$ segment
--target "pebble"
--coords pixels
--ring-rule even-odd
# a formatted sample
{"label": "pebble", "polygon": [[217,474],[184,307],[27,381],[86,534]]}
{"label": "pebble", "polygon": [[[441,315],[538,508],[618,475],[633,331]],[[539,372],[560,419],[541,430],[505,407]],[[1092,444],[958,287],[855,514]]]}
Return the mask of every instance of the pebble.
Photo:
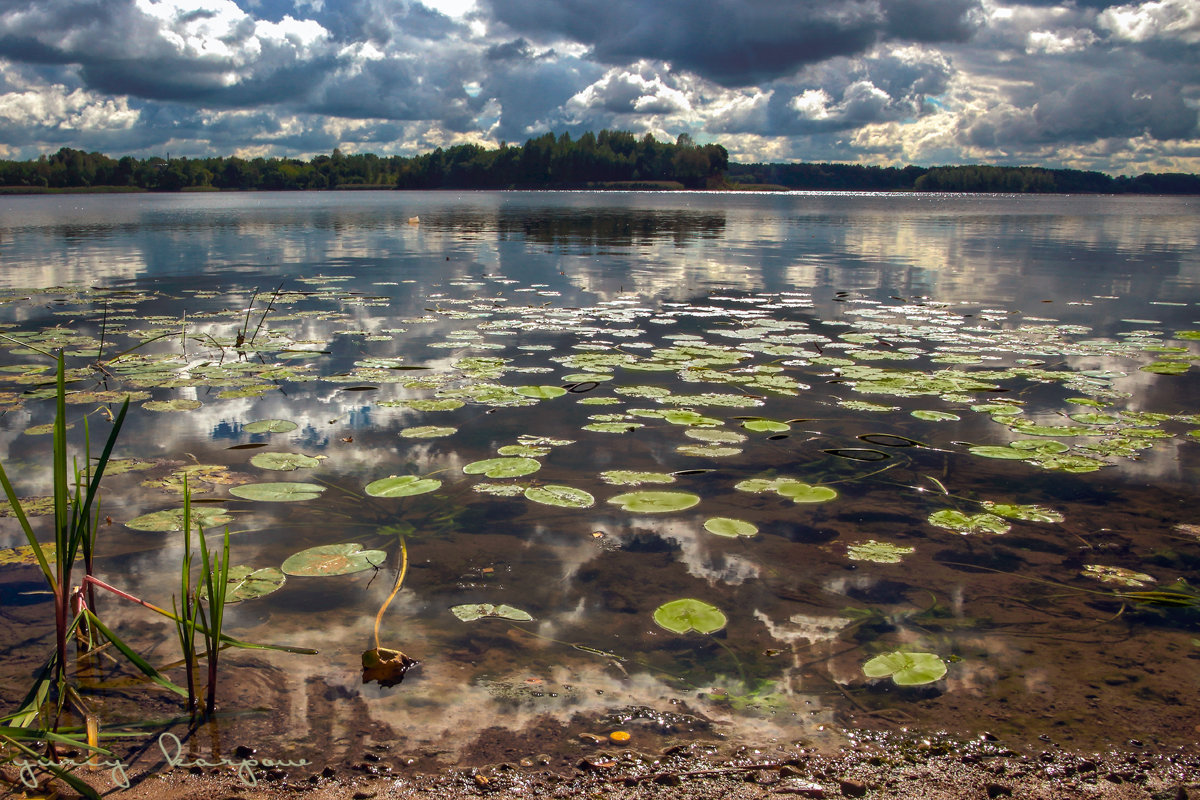
{"label": "pebble", "polygon": [[853,779],[843,779],[839,782],[841,793],[847,797],[862,797],[866,795],[869,787],[865,782]]}
{"label": "pebble", "polygon": [[771,791],[772,794],[787,794],[813,798],[825,798],[827,793],[824,787],[817,783],[796,779],[788,779],[779,782]]}

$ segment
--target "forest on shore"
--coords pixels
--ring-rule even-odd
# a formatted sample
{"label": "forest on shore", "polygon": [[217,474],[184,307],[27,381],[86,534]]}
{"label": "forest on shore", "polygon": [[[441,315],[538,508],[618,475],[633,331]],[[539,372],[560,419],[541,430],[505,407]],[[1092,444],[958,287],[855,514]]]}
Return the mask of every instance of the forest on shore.
{"label": "forest on shore", "polygon": [[941,192],[1200,194],[1200,175],[1183,173],[1147,173],[1136,176],[1112,176],[1096,171],[976,165],[924,167],[888,167],[824,163],[732,164],[722,144],[697,144],[685,133],[674,142],[659,142],[650,133],[639,138],[630,132],[604,130],[579,136],[545,134],[518,145],[501,144],[494,149],[467,143],[415,156],[379,156],[369,153],[344,154],[339,150],[309,159],[220,156],[203,158],[110,156],[65,147],[53,154],[26,161],[0,160],[0,193],[34,193],[60,191],[161,191],[394,189],[554,189],[558,188],[832,190]]}

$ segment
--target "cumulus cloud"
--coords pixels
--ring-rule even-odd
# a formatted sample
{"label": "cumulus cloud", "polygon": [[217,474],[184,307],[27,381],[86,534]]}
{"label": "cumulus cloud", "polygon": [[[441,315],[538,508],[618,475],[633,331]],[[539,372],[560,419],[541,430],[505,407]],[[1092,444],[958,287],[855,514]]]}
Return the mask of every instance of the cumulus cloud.
{"label": "cumulus cloud", "polygon": [[623,129],[669,138],[687,130],[699,141],[719,140],[735,158],[931,163],[966,162],[1077,164],[1113,171],[1150,162],[1199,172],[1200,8],[1194,0],[1024,0],[528,0],[0,0],[0,145],[10,157],[30,157],[65,146],[135,153],[306,155],[335,148],[411,153],[464,141],[517,142],[547,132]]}
{"label": "cumulus cloud", "polygon": [[724,86],[744,86],[788,76],[803,66],[834,57],[863,53],[882,40],[959,41],[968,37],[975,23],[973,0],[843,0],[834,4],[817,0],[783,3],[772,0],[658,0],[654,3],[621,0],[488,0],[493,16],[509,28],[531,38],[566,38],[589,45],[595,57],[607,63],[625,63],[642,59],[666,61]]}

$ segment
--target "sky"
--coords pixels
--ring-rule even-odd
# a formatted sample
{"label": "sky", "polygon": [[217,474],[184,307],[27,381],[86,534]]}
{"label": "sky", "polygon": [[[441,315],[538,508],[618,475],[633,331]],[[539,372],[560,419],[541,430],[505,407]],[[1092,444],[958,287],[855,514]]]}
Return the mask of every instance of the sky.
{"label": "sky", "polygon": [[735,161],[1030,165],[1099,170],[1110,174],[1200,170],[1200,0],[1150,0],[1146,2],[957,0],[0,0],[0,159],[29,159],[67,147],[119,156],[301,156],[341,151],[408,156],[460,143],[517,144],[544,133],[625,130],[673,141],[683,132],[699,143],[720,142]]}

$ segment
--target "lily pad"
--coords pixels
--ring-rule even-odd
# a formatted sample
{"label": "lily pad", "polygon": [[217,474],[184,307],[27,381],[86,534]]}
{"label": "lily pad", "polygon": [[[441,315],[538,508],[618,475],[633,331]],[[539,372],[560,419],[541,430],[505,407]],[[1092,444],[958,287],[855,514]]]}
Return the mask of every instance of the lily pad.
{"label": "lily pad", "polygon": [[164,412],[174,412],[195,410],[203,406],[202,402],[197,400],[184,398],[175,398],[175,399],[160,401],[147,401],[143,403],[141,407],[149,411]]}
{"label": "lily pad", "polygon": [[363,550],[360,543],[343,543],[313,547],[294,554],[285,560],[281,568],[286,575],[309,577],[352,574],[383,565],[386,558],[386,552],[378,550]]}
{"label": "lily pad", "polygon": [[1037,522],[1059,523],[1064,520],[1064,516],[1059,512],[1036,505],[1026,505],[995,503],[986,501],[981,504],[990,513],[1006,518]]}
{"label": "lily pad", "polygon": [[428,425],[426,426],[416,426],[402,429],[399,433],[400,438],[436,438],[450,435],[456,432],[458,428],[447,426],[438,426]]}
{"label": "lily pad", "polygon": [[285,433],[295,430],[299,427],[295,422],[279,419],[267,419],[248,423],[242,426],[242,432],[253,434],[272,433]]}
{"label": "lily pad", "polygon": [[631,471],[627,470],[610,470],[601,473],[600,478],[606,483],[613,485],[637,485],[649,483],[657,484],[675,483],[676,477],[668,473]]}
{"label": "lily pad", "polygon": [[537,471],[541,468],[541,463],[532,458],[522,457],[501,457],[472,462],[467,464],[462,468],[464,473],[471,475],[482,474],[490,478],[507,478],[524,476]]}
{"label": "lily pad", "polygon": [[286,580],[285,572],[274,567],[256,569],[243,565],[236,565],[229,568],[227,586],[226,603],[232,603],[262,597],[275,591],[282,587]]}
{"label": "lily pad", "polygon": [[715,535],[732,538],[753,536],[757,534],[758,530],[757,526],[749,522],[733,518],[715,517],[705,521],[704,526],[705,530]]}
{"label": "lily pad", "polygon": [[850,560],[867,561],[877,563],[900,563],[903,557],[914,552],[916,548],[896,545],[875,540],[868,540],[863,542],[858,542],[847,546],[847,555]]}
{"label": "lily pad", "polygon": [[418,495],[434,491],[442,486],[442,482],[436,479],[410,475],[403,476],[392,476],[369,483],[365,488],[367,494],[374,497],[394,498]]}
{"label": "lily pad", "polygon": [[595,501],[594,497],[586,491],[569,486],[559,485],[545,485],[541,486],[530,487],[524,491],[524,496],[532,501],[547,505],[574,508],[584,508],[592,506]]}
{"label": "lily pad", "polygon": [[775,433],[790,431],[790,425],[784,422],[762,418],[748,419],[742,423],[742,427],[753,432],[762,432]]}
{"label": "lily pad", "polygon": [[683,492],[649,491],[640,491],[622,494],[609,498],[608,502],[620,506],[624,509],[636,513],[666,513],[684,510],[698,504],[701,498],[697,495]]}
{"label": "lily pad", "polygon": [[[183,531],[184,508],[174,508],[149,513],[141,515],[127,522],[126,526],[135,530],[150,532],[172,532]],[[234,518],[226,513],[226,509],[218,507],[191,505],[191,517],[193,527],[208,528],[227,524]]]}
{"label": "lily pad", "polygon": [[553,399],[567,394],[567,390],[559,386],[547,385],[528,385],[516,387],[514,391],[521,396],[539,399]]}
{"label": "lily pad", "polygon": [[653,617],[656,624],[669,631],[679,634],[685,634],[693,630],[703,634],[711,634],[723,629],[727,623],[727,616],[715,606],[695,598],[684,598],[665,603],[654,610]]}
{"label": "lily pad", "polygon": [[260,468],[279,471],[292,471],[303,468],[313,468],[320,464],[321,459],[297,453],[266,452],[254,455],[251,459],[251,464]]}
{"label": "lily pad", "polygon": [[515,621],[532,621],[533,617],[528,613],[518,608],[504,604],[496,605],[485,603],[456,605],[450,609],[461,621],[468,622],[486,618],[497,618]]}
{"label": "lily pad", "polygon": [[267,502],[294,502],[314,499],[319,496],[325,491],[325,487],[318,484],[293,482],[268,482],[235,486],[230,489],[230,494],[243,499]]}
{"label": "lily pad", "polygon": [[991,513],[984,513],[969,515],[954,509],[945,509],[929,515],[928,521],[933,525],[965,535],[976,533],[1004,534],[1012,527],[1001,517]]}
{"label": "lily pad", "polygon": [[894,651],[872,658],[863,665],[863,671],[866,676],[872,678],[891,677],[894,683],[900,686],[922,685],[934,682],[944,676],[947,670],[945,663],[936,654],[898,651]]}
{"label": "lily pad", "polygon": [[910,412],[911,416],[920,419],[928,421],[958,421],[962,418],[959,415],[949,412],[933,410],[917,409]]}

